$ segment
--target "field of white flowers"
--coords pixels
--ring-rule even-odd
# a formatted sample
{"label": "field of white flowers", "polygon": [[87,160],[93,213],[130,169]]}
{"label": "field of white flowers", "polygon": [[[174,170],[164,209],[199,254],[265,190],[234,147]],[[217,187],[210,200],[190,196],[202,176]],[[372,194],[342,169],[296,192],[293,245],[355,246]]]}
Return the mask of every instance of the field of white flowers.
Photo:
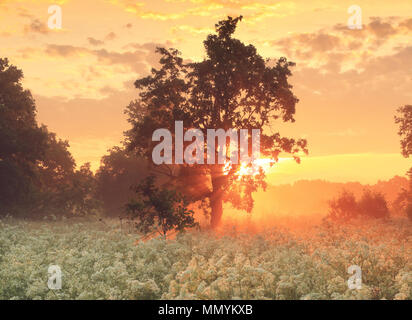
{"label": "field of white flowers", "polygon": [[[3,219],[0,223],[0,299],[412,299],[412,277],[411,248],[412,232],[411,223],[403,219],[384,223],[378,222],[340,226],[329,224],[310,228],[305,232],[293,233],[282,229],[274,229],[253,234],[242,233],[232,228],[217,235],[204,231],[197,231],[166,240],[159,238],[138,242],[139,236],[121,229],[119,223],[95,221],[80,221],[74,222],[60,221],[26,222]],[[363,289],[349,291],[347,267],[354,264],[362,267]],[[60,265],[63,274],[61,290],[50,290],[47,285],[49,265]]]}

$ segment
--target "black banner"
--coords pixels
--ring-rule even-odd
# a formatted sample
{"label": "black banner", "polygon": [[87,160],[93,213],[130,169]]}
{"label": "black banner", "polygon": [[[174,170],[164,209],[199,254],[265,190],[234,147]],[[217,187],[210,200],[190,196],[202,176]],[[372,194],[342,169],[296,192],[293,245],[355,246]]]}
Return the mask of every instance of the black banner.
{"label": "black banner", "polygon": [[410,301],[289,301],[223,300],[196,301],[168,300],[151,300],[149,301],[0,301],[0,307],[3,312],[8,308],[11,314],[16,315],[20,312],[33,312],[38,314],[58,317],[65,316],[77,317],[81,316],[106,317],[125,318],[127,313],[127,319],[179,320],[188,319],[200,319],[204,320],[213,319],[278,319],[293,318],[301,315],[308,316],[332,318],[336,316],[349,319],[356,317],[370,316],[375,313],[379,313],[383,317],[402,313],[402,308],[406,312],[406,306],[410,307]]}

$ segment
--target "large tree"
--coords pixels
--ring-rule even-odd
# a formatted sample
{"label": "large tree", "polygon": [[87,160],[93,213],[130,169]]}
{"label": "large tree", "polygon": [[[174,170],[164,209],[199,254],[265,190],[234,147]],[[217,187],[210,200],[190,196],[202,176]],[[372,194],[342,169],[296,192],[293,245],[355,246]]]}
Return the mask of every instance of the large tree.
{"label": "large tree", "polygon": [[[395,123],[399,125],[399,129],[398,133],[401,138],[401,150],[403,157],[408,158],[412,153],[412,105],[405,105],[397,109],[397,115],[395,115]],[[410,183],[409,190],[404,190],[399,196],[396,202],[406,202],[408,216],[412,221],[412,166],[408,172],[409,179]]]}
{"label": "large tree", "polygon": [[96,201],[92,198],[95,188],[94,177],[87,163],[76,171],[76,164],[68,149],[68,142],[57,138],[55,133],[49,132],[46,126],[37,124],[35,102],[29,90],[24,90],[21,83],[23,76],[22,71],[10,64],[7,59],[0,58],[0,215],[11,214],[15,215],[19,214],[32,217],[50,214],[69,214],[73,213],[84,214],[97,207]]}
{"label": "large tree", "polygon": [[[55,133],[48,132],[47,146],[44,157],[38,161],[36,169],[37,187],[31,200],[30,209],[30,215],[33,217],[47,214],[62,215],[81,215],[92,214],[99,204],[95,198],[96,190],[96,180],[93,173],[91,172],[89,163],[85,163],[78,169],[76,169],[76,163],[68,149],[69,145],[68,141],[62,140],[57,138]],[[43,130],[47,131],[46,127],[42,126]]]}
{"label": "large tree", "polygon": [[401,150],[404,157],[409,157],[412,153],[412,105],[406,105],[401,107],[397,109],[397,114],[395,117],[395,123],[399,125],[399,129],[398,133],[401,138]]}
{"label": "large tree", "polygon": [[[403,157],[408,158],[412,153],[412,105],[407,105],[400,107],[397,111],[397,115],[395,115],[395,123],[399,125],[399,129],[398,133],[401,138],[401,150]],[[408,172],[411,183],[411,193],[412,191],[412,166]]]}
{"label": "large tree", "polygon": [[0,207],[4,213],[9,212],[10,209],[28,202],[30,193],[35,187],[35,180],[36,165],[37,161],[43,158],[47,147],[47,133],[43,128],[38,126],[36,119],[36,110],[34,101],[30,91],[23,89],[21,82],[23,75],[22,71],[14,66],[9,64],[8,60],[0,58]]}
{"label": "large tree", "polygon": [[[139,79],[134,83],[139,92],[140,97],[129,105],[126,110],[132,127],[127,133],[128,149],[133,150],[151,160],[153,147],[157,144],[152,141],[153,130],[164,127],[174,134],[175,121],[183,121],[185,129],[194,128],[202,130],[206,138],[206,129],[262,129],[260,151],[262,156],[277,160],[281,152],[292,153],[298,162],[300,152],[307,152],[305,140],[282,137],[274,128],[275,120],[286,122],[294,122],[295,106],[298,101],[291,89],[288,79],[291,74],[290,68],[295,64],[283,58],[273,61],[263,59],[253,45],[247,45],[232,36],[241,18],[228,18],[216,24],[216,34],[210,34],[204,42],[205,58],[200,62],[184,62],[178,50],[161,48],[156,49],[161,56],[159,69],[153,68],[149,76]],[[201,200],[204,206],[210,209],[212,227],[216,227],[221,221],[223,201],[229,201],[236,208],[250,212],[253,207],[252,193],[259,187],[265,188],[264,173],[261,169],[258,174],[240,176],[239,171],[240,164],[233,164],[229,168],[223,164],[196,164],[166,165],[158,165],[154,170],[161,171],[170,177],[172,182],[181,187],[183,191],[191,196],[193,201]],[[207,141],[203,150],[207,150]],[[216,156],[218,151],[216,143]]]}

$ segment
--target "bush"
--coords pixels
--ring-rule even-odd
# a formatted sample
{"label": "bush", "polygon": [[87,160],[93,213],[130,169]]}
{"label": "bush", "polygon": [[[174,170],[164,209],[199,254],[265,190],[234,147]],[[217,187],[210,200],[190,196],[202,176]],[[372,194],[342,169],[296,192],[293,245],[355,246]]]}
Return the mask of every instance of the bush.
{"label": "bush", "polygon": [[354,193],[344,190],[337,198],[330,201],[329,204],[330,209],[329,216],[331,218],[334,220],[343,220],[345,221],[357,217],[359,214],[359,209],[355,198]]}
{"label": "bush", "polygon": [[389,210],[386,201],[382,193],[377,192],[373,192],[369,190],[365,190],[358,204],[360,213],[363,217],[378,218],[389,218]]}
{"label": "bush", "polygon": [[138,198],[129,202],[126,207],[129,217],[134,220],[137,220],[136,225],[139,231],[144,233],[157,232],[165,237],[169,231],[175,230],[182,231],[186,228],[190,228],[198,226],[193,217],[194,212],[187,209],[188,203],[185,198],[175,190],[164,188],[159,188],[155,186],[155,176],[150,176],[145,179],[135,188]]}
{"label": "bush", "polygon": [[330,209],[329,213],[329,217],[334,220],[341,220],[346,221],[357,217],[370,218],[389,218],[389,211],[386,200],[382,194],[378,192],[374,192],[369,190],[365,190],[360,200],[357,202],[353,193],[344,190],[337,198],[330,201],[329,204]]}

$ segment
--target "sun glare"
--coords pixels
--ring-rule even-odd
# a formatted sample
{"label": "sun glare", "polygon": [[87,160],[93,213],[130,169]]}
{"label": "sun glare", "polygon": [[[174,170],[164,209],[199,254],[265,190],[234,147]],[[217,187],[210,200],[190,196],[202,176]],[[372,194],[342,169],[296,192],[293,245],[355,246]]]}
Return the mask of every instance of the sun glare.
{"label": "sun glare", "polygon": [[[241,179],[242,176],[251,175],[255,176],[259,174],[261,168],[266,174],[271,167],[276,161],[272,159],[268,158],[261,158],[252,162],[252,164],[250,165],[246,163],[241,163],[239,168],[238,169],[235,174],[238,176],[238,179]],[[223,173],[224,175],[228,175],[232,168],[232,164],[230,160],[227,160],[223,168]]]}

